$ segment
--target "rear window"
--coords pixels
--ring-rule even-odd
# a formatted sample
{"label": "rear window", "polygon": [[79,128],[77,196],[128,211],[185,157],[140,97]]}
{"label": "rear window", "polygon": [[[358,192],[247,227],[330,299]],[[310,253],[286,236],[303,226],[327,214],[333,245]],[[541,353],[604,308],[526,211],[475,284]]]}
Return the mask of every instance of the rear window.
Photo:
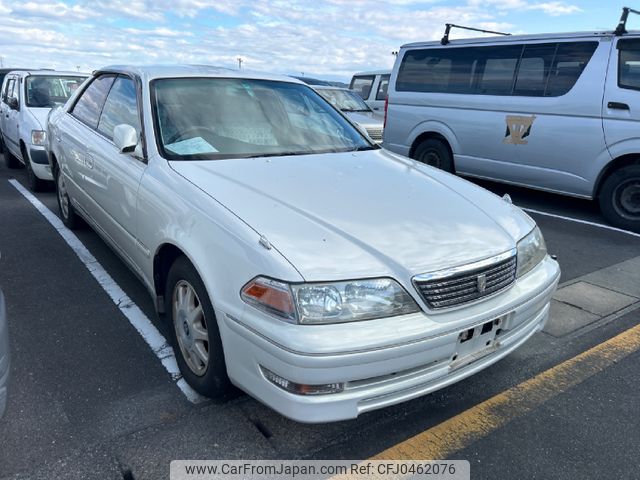
{"label": "rear window", "polygon": [[479,47],[441,48],[410,50],[406,52],[400,66],[396,83],[396,91],[449,93],[510,96],[560,96],[568,92],[575,84],[597,48],[598,42],[591,41]]}
{"label": "rear window", "polygon": [[376,76],[371,76],[355,76],[353,77],[349,88],[354,91],[364,99],[368,99]]}

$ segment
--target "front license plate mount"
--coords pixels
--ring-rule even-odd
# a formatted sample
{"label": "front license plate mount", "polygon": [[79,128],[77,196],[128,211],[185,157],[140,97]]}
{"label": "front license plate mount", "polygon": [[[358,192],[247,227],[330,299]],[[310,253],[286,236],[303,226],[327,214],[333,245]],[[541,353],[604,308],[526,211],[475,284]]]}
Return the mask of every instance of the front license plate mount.
{"label": "front license plate mount", "polygon": [[454,370],[467,365],[485,356],[490,354],[498,349],[499,343],[496,338],[500,332],[503,321],[502,317],[484,323],[475,327],[464,330],[459,333],[455,351],[451,358],[450,366],[450,370]]}

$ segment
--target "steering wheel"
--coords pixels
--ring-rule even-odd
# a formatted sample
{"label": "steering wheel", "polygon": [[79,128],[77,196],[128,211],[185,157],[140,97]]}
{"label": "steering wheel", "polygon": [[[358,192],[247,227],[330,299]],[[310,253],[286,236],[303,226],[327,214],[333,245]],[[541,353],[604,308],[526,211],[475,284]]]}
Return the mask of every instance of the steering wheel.
{"label": "steering wheel", "polygon": [[211,133],[209,134],[218,135],[212,128],[205,126],[191,126],[182,131],[179,132],[166,141],[166,145],[172,144],[182,139],[190,134],[202,132]]}

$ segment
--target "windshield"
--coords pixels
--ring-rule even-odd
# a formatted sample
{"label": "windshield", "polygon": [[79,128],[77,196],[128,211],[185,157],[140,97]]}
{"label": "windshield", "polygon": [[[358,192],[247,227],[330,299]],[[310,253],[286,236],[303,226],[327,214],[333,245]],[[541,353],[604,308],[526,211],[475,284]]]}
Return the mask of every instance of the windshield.
{"label": "windshield", "polygon": [[67,100],[85,80],[85,77],[66,76],[62,77],[37,75],[31,75],[26,78],[26,105],[30,107],[51,108],[64,104]]}
{"label": "windshield", "polygon": [[359,95],[352,91],[343,89],[318,89],[317,92],[338,109],[345,112],[353,112],[372,111]]}
{"label": "windshield", "polygon": [[240,158],[351,151],[377,148],[367,140],[347,121],[310,88],[304,85],[277,81],[219,78],[181,78],[155,80],[152,84],[152,94],[158,146],[164,157],[170,159],[209,159]]}

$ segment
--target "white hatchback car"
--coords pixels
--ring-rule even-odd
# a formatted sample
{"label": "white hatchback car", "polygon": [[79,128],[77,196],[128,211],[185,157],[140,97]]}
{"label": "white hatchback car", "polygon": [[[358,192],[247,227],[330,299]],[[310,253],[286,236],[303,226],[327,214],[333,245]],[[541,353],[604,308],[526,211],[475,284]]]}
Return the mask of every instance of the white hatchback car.
{"label": "white hatchback car", "polygon": [[460,178],[383,150],[373,144],[311,88],[291,78],[199,66],[113,67],[97,71],[75,99],[50,114],[48,129],[50,156],[63,223],[72,228],[82,216],[120,255],[140,277],[169,322],[180,370],[195,390],[210,396],[222,394],[229,380],[284,415],[302,422],[317,422],[354,418],[360,413],[420,396],[462,379],[496,362],[543,328],[560,274],[558,265],[547,253],[541,233],[531,218],[510,203]]}
{"label": "white hatchback car", "polygon": [[7,74],[3,82],[0,98],[0,124],[1,140],[4,146],[5,160],[8,168],[18,168],[22,162],[27,168],[29,185],[32,190],[37,191],[44,186],[44,182],[53,180],[44,146],[46,141],[45,134],[47,116],[52,107],[63,105],[89,75],[73,72],[63,72],[44,70],[14,71]]}

